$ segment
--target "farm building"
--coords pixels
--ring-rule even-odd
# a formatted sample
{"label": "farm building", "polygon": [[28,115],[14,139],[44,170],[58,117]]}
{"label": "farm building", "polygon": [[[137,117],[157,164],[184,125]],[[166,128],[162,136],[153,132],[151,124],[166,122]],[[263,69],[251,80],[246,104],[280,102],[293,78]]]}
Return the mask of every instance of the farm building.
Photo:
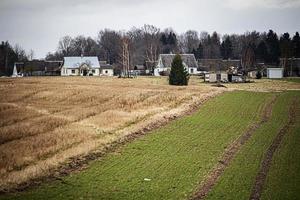
{"label": "farm building", "polygon": [[203,70],[211,72],[224,71],[226,71],[229,67],[240,68],[241,66],[241,61],[239,60],[235,60],[227,59],[229,60],[215,59],[198,59],[198,63],[199,67],[203,68]]}
{"label": "farm building", "polygon": [[60,75],[60,69],[63,62],[61,61],[53,61],[37,60],[33,60],[31,61],[27,61],[23,62],[15,63],[18,73],[18,74],[22,74],[24,76],[56,76]]}
{"label": "farm building", "polygon": [[251,78],[256,78],[256,74],[259,72],[255,70],[251,71],[248,72],[248,77]]}
{"label": "farm building", "polygon": [[283,68],[267,68],[267,77],[272,79],[273,78],[283,78]]}
{"label": "farm building", "polygon": [[64,76],[99,76],[100,74],[100,65],[97,57],[89,57],[82,56],[78,57],[64,57],[64,61],[63,65],[61,69],[61,75]]}
{"label": "farm building", "polygon": [[108,76],[112,76],[114,75],[114,71],[113,66],[108,64],[103,64],[105,65],[100,65],[101,72],[100,72],[101,74],[99,75]]}
{"label": "farm building", "polygon": [[[158,62],[154,70],[154,74],[155,76],[168,75],[171,69],[172,62],[176,54],[160,54],[159,57]],[[188,72],[190,74],[198,74],[198,69],[197,71],[198,66],[197,62],[195,58],[194,54],[180,54],[183,64],[185,68]]]}
{"label": "farm building", "polygon": [[130,70],[131,73],[137,75],[150,75],[150,70],[147,69],[146,66],[142,65],[135,65],[133,69],[134,70]]}
{"label": "farm building", "polygon": [[228,74],[226,73],[221,73],[219,74],[215,73],[211,73],[206,75],[208,77],[204,80],[207,81],[211,83],[217,82],[219,80],[222,82],[228,82]]}
{"label": "farm building", "polygon": [[205,82],[215,83],[215,82],[219,81],[225,83],[230,82],[237,83],[242,82],[244,81],[242,77],[242,75],[238,74],[231,74],[224,72],[220,72],[222,73],[211,73],[205,74]]}

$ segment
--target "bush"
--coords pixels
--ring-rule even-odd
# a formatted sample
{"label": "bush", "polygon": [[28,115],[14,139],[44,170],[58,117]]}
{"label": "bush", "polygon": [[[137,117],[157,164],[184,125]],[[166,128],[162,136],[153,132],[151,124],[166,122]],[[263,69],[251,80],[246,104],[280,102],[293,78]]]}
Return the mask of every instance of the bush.
{"label": "bush", "polygon": [[262,73],[259,71],[257,71],[256,75],[256,79],[261,79],[262,77]]}
{"label": "bush", "polygon": [[174,58],[172,62],[171,71],[170,70],[169,80],[169,84],[172,85],[188,85],[189,77],[189,75],[187,71],[186,71],[182,62],[181,56],[177,54]]}

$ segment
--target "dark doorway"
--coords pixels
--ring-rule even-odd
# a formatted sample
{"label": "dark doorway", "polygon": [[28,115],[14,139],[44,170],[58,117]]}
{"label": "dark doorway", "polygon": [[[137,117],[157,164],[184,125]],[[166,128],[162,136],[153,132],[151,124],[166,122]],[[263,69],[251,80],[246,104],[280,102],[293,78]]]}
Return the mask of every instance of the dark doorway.
{"label": "dark doorway", "polygon": [[88,72],[85,68],[83,71],[83,76],[87,76]]}
{"label": "dark doorway", "polygon": [[228,74],[228,82],[232,82],[232,74]]}

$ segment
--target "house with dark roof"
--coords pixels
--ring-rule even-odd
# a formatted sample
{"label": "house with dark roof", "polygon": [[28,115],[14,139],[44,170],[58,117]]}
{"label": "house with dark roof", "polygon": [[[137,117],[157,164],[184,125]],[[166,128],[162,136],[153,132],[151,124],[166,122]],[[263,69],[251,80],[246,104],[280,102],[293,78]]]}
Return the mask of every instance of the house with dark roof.
{"label": "house with dark roof", "polygon": [[[158,62],[154,70],[154,74],[155,76],[168,75],[171,69],[172,62],[176,54],[160,54],[159,57]],[[198,64],[195,58],[194,54],[178,54],[180,55],[183,62],[183,64],[185,68],[188,72],[190,74],[198,74],[197,67],[198,69]]]}

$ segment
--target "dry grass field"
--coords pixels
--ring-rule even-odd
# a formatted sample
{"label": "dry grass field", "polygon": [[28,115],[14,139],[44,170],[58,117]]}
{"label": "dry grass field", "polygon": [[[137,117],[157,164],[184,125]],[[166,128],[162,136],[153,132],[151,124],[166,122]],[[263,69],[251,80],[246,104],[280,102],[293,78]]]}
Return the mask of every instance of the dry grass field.
{"label": "dry grass field", "polygon": [[38,177],[50,174],[57,167],[75,157],[88,154],[93,151],[101,152],[113,143],[122,141],[126,136],[165,124],[171,119],[184,114],[196,108],[204,101],[224,91],[238,90],[266,91],[299,90],[299,84],[286,81],[260,80],[246,84],[225,84],[227,88],[217,88],[205,83],[197,77],[192,77],[189,86],[181,87],[169,86],[166,77],[139,77],[135,79],[125,79],[98,77],[30,77],[26,78],[0,78],[0,191],[9,189]]}
{"label": "dry grass field", "polygon": [[0,190],[14,187],[31,179],[49,174],[51,170],[66,161],[70,158],[87,154],[96,149],[100,151],[112,143],[120,140],[130,134],[150,127],[156,124],[164,124],[170,119],[181,115],[197,106],[207,99],[225,90],[221,88],[213,88],[206,84],[201,84],[199,79],[193,78],[190,85],[186,87],[174,87],[167,85],[167,78],[147,78],[127,79],[90,77],[86,78],[80,77],[33,77],[29,78],[6,78],[0,79]]}

